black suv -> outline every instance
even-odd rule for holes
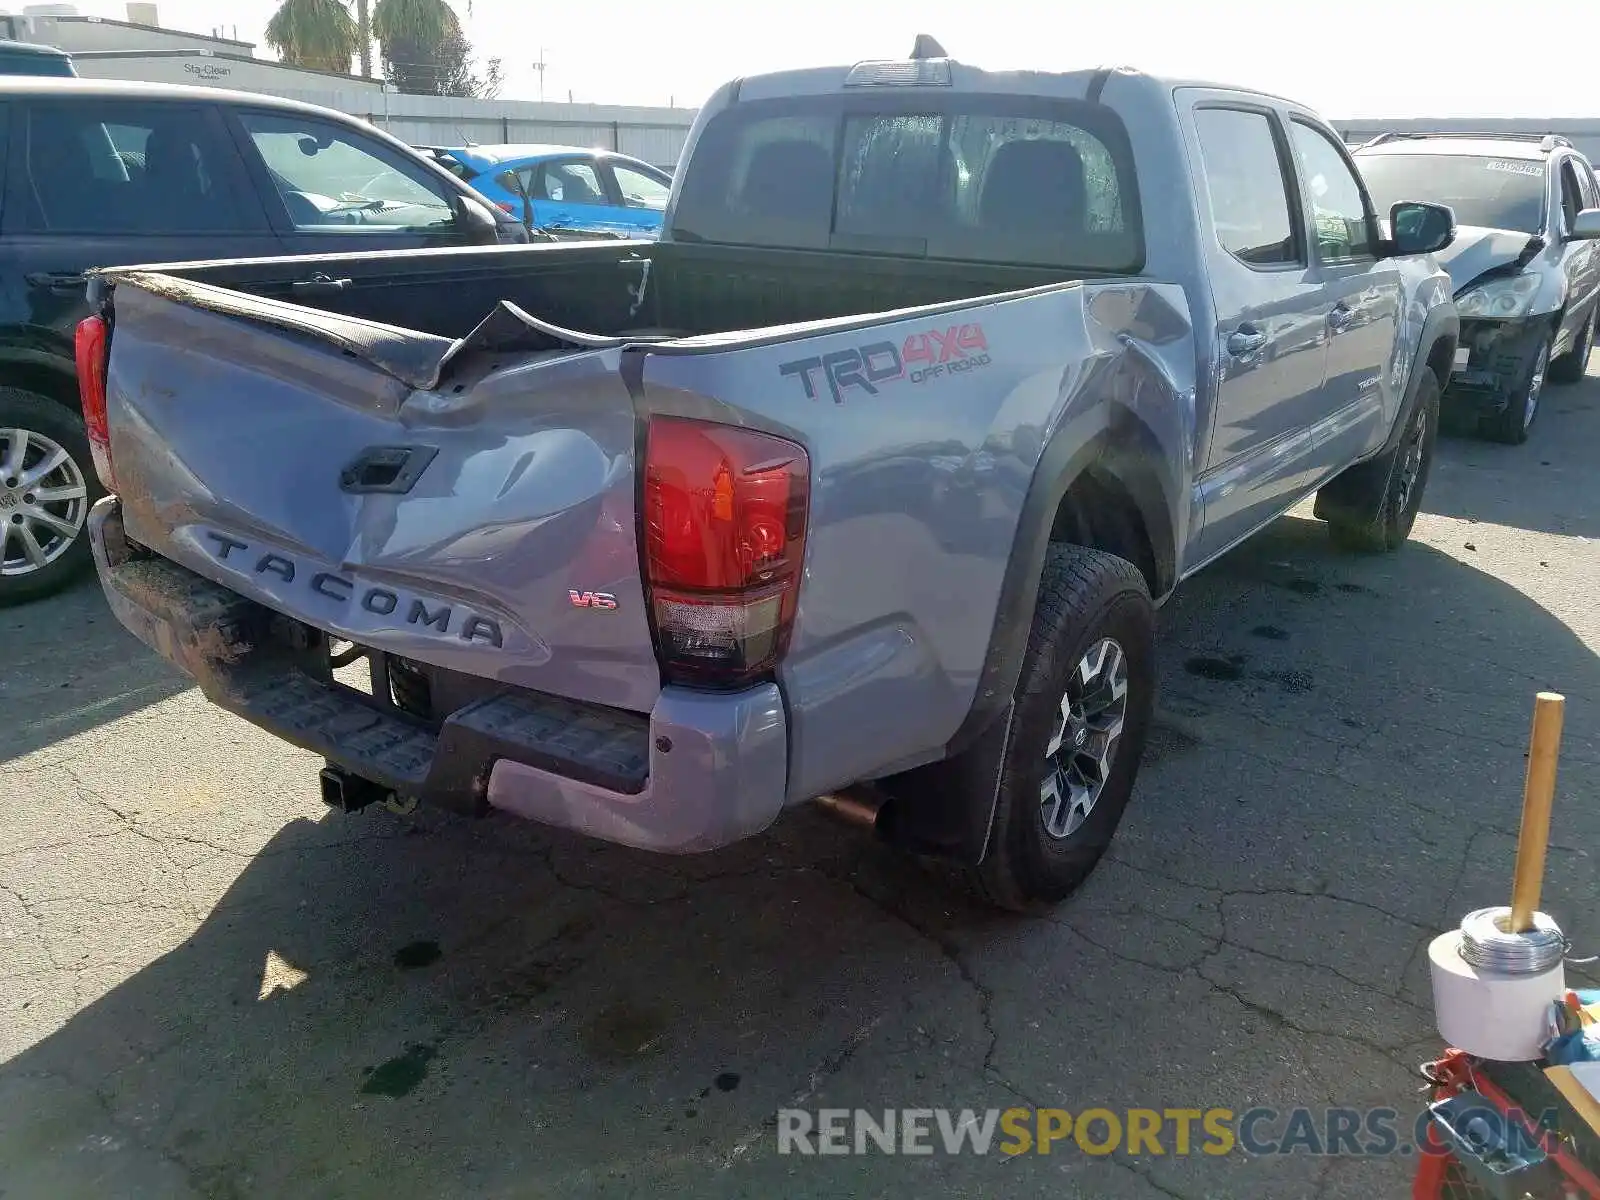
[[[1480,433],[1516,445],[1527,440],[1547,377],[1556,382],[1575,382],[1583,377],[1594,338],[1600,283],[1600,195],[1592,165],[1564,137],[1449,134],[1384,134],[1356,150],[1354,157],[1381,214],[1399,199],[1424,200],[1452,207],[1460,226],[1453,244],[1436,257],[1449,273],[1461,319],[1461,335],[1454,370],[1444,394],[1445,412],[1475,422]]]
[[[528,241],[530,232],[450,173],[366,123],[328,109],[259,95],[197,87],[13,76],[0,78],[0,606],[59,591],[90,559],[83,520],[99,494],[81,418],[74,363],[74,326],[87,313],[85,270],[106,265]]]

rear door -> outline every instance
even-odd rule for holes
[[[1200,490],[1205,516],[1195,561],[1207,559],[1237,541],[1281,509],[1295,489],[1301,446],[1295,436],[1322,417],[1327,335],[1325,288],[1311,259],[1287,131],[1277,111],[1229,96],[1195,90],[1186,125],[1215,311],[1216,401]]]
[[[14,333],[71,361],[73,325],[86,313],[84,272],[99,266],[276,253],[277,245],[214,106],[201,103],[141,102],[92,96],[12,100],[4,208],[0,226],[6,255],[6,312],[24,315],[26,329]]]
[[[613,201],[618,206],[617,221],[639,231],[655,231],[660,229],[664,210],[670,194],[670,178],[615,159],[602,159],[601,164]]]
[[[625,210],[613,202],[611,190],[594,156],[566,156],[530,165],[535,224],[542,228],[562,228],[606,230],[624,230],[627,225]]]
[[[454,192],[416,160],[346,124],[310,114],[271,109],[229,108],[224,113],[284,251],[294,255],[466,245],[469,238],[456,226],[453,214]]]

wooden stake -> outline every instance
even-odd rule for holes
[[[1564,712],[1564,696],[1542,691],[1536,697],[1525,782],[1522,815],[1513,885],[1509,932],[1525,932],[1533,929],[1533,919],[1540,901]]]

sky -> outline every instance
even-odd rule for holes
[[[542,58],[543,99],[695,107],[724,79],[768,70],[907,55],[917,32],[931,33],[957,59],[988,68],[1074,69],[1115,64],[1278,92],[1317,109],[1330,119],[1378,117],[1600,117],[1600,72],[1588,33],[1595,8],[1578,0],[1546,0],[1536,22],[1517,22],[1483,0],[1340,0],[1336,4],[1272,3],[1267,0],[1115,0],[1111,4],[1036,0],[817,0],[765,5],[695,0],[602,0],[587,6],[506,0],[453,0],[470,39],[481,53],[504,59],[506,99],[540,99]],[[211,32],[224,10],[241,39],[258,42],[257,56],[270,57],[260,38],[274,0],[156,0],[162,26],[199,33]],[[80,13],[125,19],[125,6],[103,0],[76,0]],[[1563,67],[1559,45],[1563,29],[1584,45]],[[1526,51],[1495,62],[1508,36],[1528,39]]]

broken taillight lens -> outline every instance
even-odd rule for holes
[[[771,670],[785,653],[799,591],[808,518],[810,470],[805,448],[787,439],[740,427],[683,418],[652,417],[648,428],[644,485],[644,559],[659,659],[669,682],[718,686],[741,685]]]
[[[107,408],[107,388],[108,326],[103,316],[93,315],[80,320],[75,330],[75,360],[81,405],[95,470],[103,486],[109,491],[116,491],[112,465]]]

